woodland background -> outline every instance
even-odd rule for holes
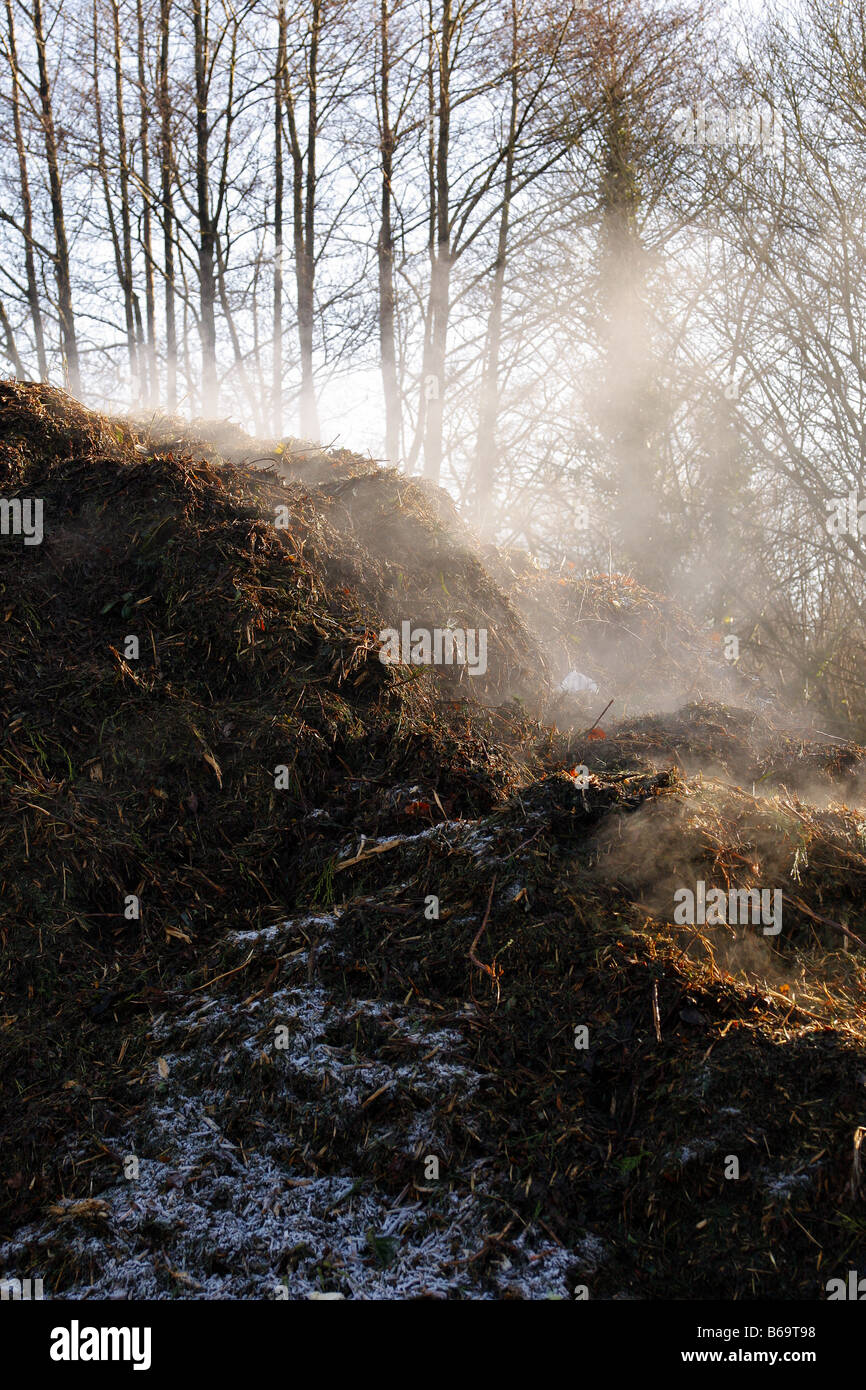
[[[681,600],[719,633],[738,636],[742,667],[837,728],[864,729],[866,556],[856,522],[864,482],[866,251],[862,170],[866,161],[866,3],[805,0],[743,9],[689,0],[246,0],[3,0],[0,33],[0,342],[8,375],[59,383],[87,403],[111,411],[234,420],[259,437],[316,439],[367,452],[446,487],[483,537],[565,570],[616,571]],[[853,525],[830,535],[834,499],[851,497]]]

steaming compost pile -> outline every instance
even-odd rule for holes
[[[102,419],[49,388],[0,383],[0,493],[45,500],[42,544],[0,537],[0,1030],[0,1271],[44,1277],[46,1297],[572,1298],[580,1286],[593,1298],[819,1298],[828,1278],[866,1269],[866,1185],[861,1149],[866,1119],[866,827],[858,793],[859,747],[802,736],[712,681],[713,645],[670,605],[617,578],[504,577],[482,558],[444,495],[356,457],[272,441],[254,448],[238,433],[224,446],[173,427]],[[379,634],[400,623],[488,630],[487,671],[381,663]],[[725,889],[779,888],[782,930],[675,921],[674,892],[700,881]],[[558,692],[562,669],[577,663],[600,687],[591,697]],[[683,708],[652,710],[653,694],[684,682]],[[643,694],[633,664],[643,650]]]
[[[576,665],[601,688],[615,689],[621,713],[672,711],[686,702],[723,694],[729,703],[754,702],[753,684],[722,658],[722,634],[702,632],[680,607],[668,599],[644,589],[627,575],[564,576],[528,567],[517,571],[508,587],[516,606],[535,633],[543,634],[553,675],[558,682]]]

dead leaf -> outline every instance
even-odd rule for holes
[[[206,750],[203,753],[204,761],[213,769],[217,778],[220,789],[222,786],[222,777],[221,770],[213,754]]]
[[[110,1209],[108,1203],[101,1199],[91,1198],[65,1202],[50,1205],[49,1212],[61,1219],[72,1219],[78,1217],[102,1217],[107,1215]]]

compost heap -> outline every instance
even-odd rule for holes
[[[718,646],[667,601],[618,576],[555,577],[479,551],[445,494],[350,454],[154,422],[109,421],[46,386],[0,383],[0,497],[44,499],[43,543],[0,535],[0,1087],[0,1273],[43,1278],[46,1297],[308,1298],[823,1298],[826,1279],[866,1268],[864,916],[866,869],[860,747],[795,731],[720,660]],[[673,892],[700,880],[724,888],[779,887],[785,923],[776,937],[753,926],[675,925]],[[381,662],[380,633],[408,619],[415,626],[487,629],[486,672]],[[598,692],[567,696],[559,686],[570,668],[592,679]]]

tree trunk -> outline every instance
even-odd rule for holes
[[[605,147],[601,183],[601,248],[600,281],[601,335],[604,358],[604,381],[599,403],[601,431],[610,453],[609,476],[613,487],[610,502],[611,527],[619,550],[618,565],[652,588],[664,581],[666,557],[661,528],[658,487],[658,467],[652,446],[654,433],[653,376],[649,328],[643,294],[643,253],[637,223],[640,196],[636,173],[633,167],[627,103],[615,87],[606,92],[608,106],[604,128]]]
[[[100,26],[97,0],[93,0],[91,26],[92,54],[93,104],[96,144],[96,166],[102,188],[106,211],[106,218],[109,238],[112,246],[116,273],[124,300],[127,344],[131,381],[135,380],[136,368],[134,317],[128,288],[123,249],[115,215],[115,184],[109,173],[105,141],[101,91],[99,81],[101,66],[99,47]]]
[[[317,111],[317,67],[322,9],[321,0],[314,0],[308,68],[308,119],[306,165],[299,140],[294,99],[287,79],[285,91],[286,111],[293,165],[293,234],[295,258],[298,328],[301,368],[299,426],[301,437],[318,440],[320,431],[315,390],[313,351],[315,271],[314,237],[315,229]]]
[[[132,383],[138,382],[137,395],[141,398],[141,382],[136,339],[136,319],[133,297],[132,250],[131,221],[129,199],[129,170],[123,95],[119,5],[118,0],[111,0],[116,111],[118,143],[121,243],[119,272],[123,296],[129,361]]]
[[[389,99],[390,59],[388,0],[381,0],[380,19],[380,79],[381,217],[377,249],[378,265],[380,358],[385,408],[385,454],[392,464],[399,463],[401,415],[397,376],[395,324],[395,295],[393,265],[392,192],[393,160],[395,141],[390,122]]]
[[[431,270],[431,316],[428,370],[424,390],[427,405],[424,441],[424,476],[436,484],[440,479],[443,450],[443,417],[447,337],[450,308],[451,251],[450,238],[450,198],[449,175],[451,42],[453,31],[451,0],[443,0],[438,59],[438,123],[436,161],[436,245]]]
[[[322,10],[321,0],[314,0],[309,63],[308,130],[303,246],[299,264],[298,299],[299,331],[301,354],[301,432],[304,437],[318,439],[320,431],[315,390],[313,352],[314,317],[315,263],[314,244],[317,170],[316,165],[318,122],[318,57]]]
[[[283,161],[282,103],[286,76],[286,34],[287,26],[284,0],[280,0],[278,15],[278,43],[274,95],[274,132],[275,152],[274,175],[275,190],[274,215],[273,339],[272,360],[272,430],[275,437],[281,436],[283,427],[282,402],[283,264],[284,174]]]
[[[216,227],[210,211],[209,167],[208,86],[207,76],[208,56],[208,40],[201,0],[193,0],[196,153],[195,164],[196,200],[198,227],[199,310],[202,357],[200,412],[204,417],[214,417],[218,412],[218,397],[216,359],[216,326],[215,309],[217,292],[215,270]]]
[[[503,304],[511,204],[513,189],[519,90],[518,67],[518,16],[516,0],[511,0],[511,27],[512,31],[510,116],[503,191],[486,347],[486,354],[482,375],[476,460],[476,495],[477,523],[482,536],[489,537],[493,527],[492,515],[496,468],[498,456],[496,432],[499,409],[499,362],[501,343]]]
[[[140,109],[139,135],[141,150],[141,177],[143,193],[142,235],[145,269],[145,294],[147,337],[147,349],[140,359],[144,399],[149,404],[154,405],[159,397],[156,370],[156,325],[150,172],[150,139],[145,58],[145,26],[142,0],[137,0],[138,81]]]
[[[72,299],[69,250],[65,222],[57,140],[53,114],[52,95],[47,63],[45,34],[41,0],[34,0],[31,14],[37,54],[41,121],[49,182],[50,201],[56,254],[55,265],[62,352],[64,360],[66,385],[72,394],[78,396],[81,391],[80,366]]]
[[[26,295],[33,331],[39,379],[47,382],[48,372],[44,335],[44,328],[40,303],[33,245],[33,211],[21,118],[21,100],[20,75],[11,0],[6,0],[6,8],[12,76],[11,88],[13,123],[22,205],[26,286]]]
[[[427,97],[427,153],[428,203],[427,215],[428,231],[428,257],[430,265],[430,281],[422,328],[422,357],[421,384],[416,425],[407,460],[407,472],[413,473],[424,441],[426,432],[429,396],[434,389],[438,389],[436,378],[432,376],[431,357],[431,331],[433,315],[434,275],[437,235],[436,126],[436,40],[433,17],[433,0],[428,0],[427,55],[426,77]]]
[[[0,301],[0,326],[4,339],[4,349],[8,358],[12,363],[15,375],[20,380],[25,379],[25,373],[15,340],[13,331],[5,310],[5,306]]]
[[[177,341],[174,245],[173,166],[170,99],[168,77],[171,0],[160,0],[160,44],[158,66],[158,102],[160,122],[160,199],[163,239],[164,304],[166,343],[166,385],[165,402],[167,410],[175,410],[177,403]]]

